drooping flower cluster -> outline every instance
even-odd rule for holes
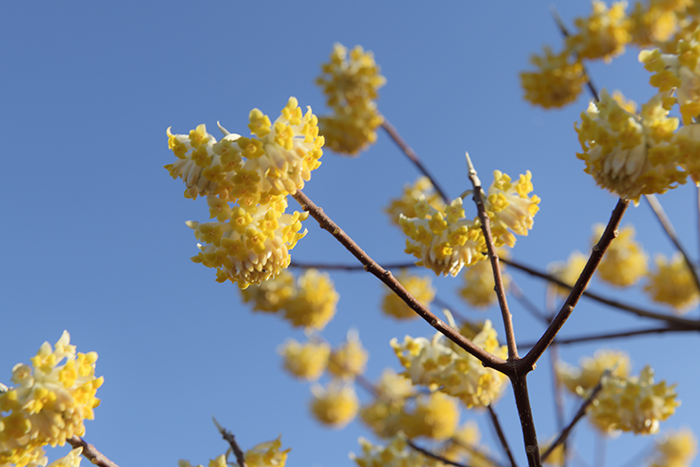
[[[281,439],[279,436],[276,440],[261,443],[248,450],[244,454],[245,462],[248,467],[284,467],[287,459],[288,453],[291,449],[281,450]],[[235,463],[227,464],[226,455],[220,455],[209,462],[208,467],[228,467],[228,465],[239,466]],[[179,460],[178,467],[194,467],[188,460]],[[203,467],[201,464],[195,467]]]
[[[311,410],[315,418],[320,422],[334,428],[342,428],[355,418],[359,409],[359,402],[353,386],[336,381],[332,381],[326,388],[318,385],[312,387],[313,398],[311,402]]]
[[[577,395],[582,396],[595,387],[600,381],[606,371],[613,377],[625,378],[629,375],[630,367],[630,361],[629,357],[625,352],[610,350],[598,350],[593,357],[585,357],[580,360],[580,368],[573,367],[565,363],[560,363],[556,369],[558,378],[571,393]]]
[[[530,170],[520,176],[519,180],[515,184],[511,183],[511,177],[497,170],[493,172],[494,180],[486,193],[485,208],[489,217],[495,246],[507,245],[512,248],[515,244],[515,238],[513,233],[523,236],[528,236],[528,231],[532,229],[535,215],[539,209],[540,198],[535,195],[528,196],[533,189]]]
[[[634,239],[636,229],[630,225],[618,230],[618,235],[609,246],[596,271],[598,278],[612,285],[620,287],[627,287],[636,283],[646,275],[648,256],[640,245]],[[593,244],[597,243],[604,231],[605,227],[601,223],[594,226]]]
[[[399,225],[400,217],[402,214],[409,219],[417,216],[415,206],[422,194],[427,203],[439,211],[444,211],[446,205],[434,188],[428,177],[422,176],[417,179],[412,185],[405,185],[401,198],[393,198],[384,211],[387,213],[392,224]]]
[[[311,171],[319,166],[324,138],[318,135],[318,120],[309,109],[303,117],[296,98],[291,97],[274,124],[258,109],[251,110],[249,117],[250,138],[231,133],[220,127],[225,136],[219,142],[207,132],[205,125],[200,125],[186,135],[176,135],[167,130],[169,147],[177,158],[176,162],[165,166],[173,178],[181,178],[187,186],[185,197],[195,199],[199,196],[207,196],[211,219],[216,217],[216,222],[202,223],[188,222],[200,242],[200,253],[192,260],[217,269],[217,282],[230,280],[243,288],[272,278],[289,265],[289,252],[306,232],[300,233],[301,223],[309,214],[305,213],[285,214],[287,206],[286,197],[303,188],[304,182],[309,180]]]
[[[614,56],[622,53],[625,46],[631,39],[628,29],[629,21],[625,13],[626,1],[615,2],[610,9],[603,1],[595,0],[592,2],[593,8],[593,14],[586,18],[576,18],[575,23],[577,31],[566,39],[568,49],[582,59],[604,59],[608,61]]]
[[[339,296],[328,274],[320,272],[314,269],[308,269],[295,282],[293,276],[285,270],[275,278],[267,281],[258,286],[252,286],[241,292],[245,302],[253,301],[255,310],[266,312],[280,312],[284,318],[294,327],[303,327],[307,329],[322,330],[335,314]]]
[[[13,368],[12,381],[15,385],[0,393],[0,466],[12,464],[21,467],[26,465],[45,466],[47,461],[42,447],[48,445],[64,445],[67,438],[75,435],[82,436],[85,431],[84,420],[94,419],[93,409],[101,402],[94,396],[104,379],[95,377],[96,352],[76,353],[76,347],[70,344],[69,333],[65,330],[53,349],[47,341],[42,345],[36,355],[31,360],[31,365],[18,364]],[[80,452],[75,452],[57,462],[63,462],[67,465],[79,464]]]
[[[653,434],[659,431],[659,422],[665,420],[672,415],[680,404],[675,391],[675,385],[667,386],[664,381],[654,384],[653,370],[647,365],[641,372],[639,376],[629,377],[604,376],[602,389],[590,407],[588,413],[589,418],[596,428],[606,433],[620,431],[633,432],[639,434]]]
[[[578,251],[573,251],[566,262],[556,262],[550,263],[547,267],[547,271],[553,276],[566,284],[573,286],[578,279],[587,262],[588,258]],[[570,289],[557,285],[550,284],[548,287],[549,292],[555,293],[560,297],[567,297],[570,293]]]
[[[692,274],[681,253],[676,253],[669,261],[662,255],[657,255],[655,259],[656,265],[656,271],[648,273],[648,282],[643,289],[649,294],[652,300],[672,306],[676,312],[684,312],[695,307],[700,299],[700,294]]]
[[[426,395],[419,395],[415,401],[415,407],[413,411],[404,413],[402,428],[408,438],[423,437],[438,441],[442,441],[452,437],[458,427],[460,411],[457,399],[449,396],[439,391]]]
[[[555,54],[549,47],[545,47],[543,55],[532,55],[530,59],[531,64],[535,66],[537,70],[533,72],[522,72],[520,76],[521,84],[525,92],[524,98],[530,102],[545,108],[561,107],[573,101],[578,97],[587,81],[582,63],[571,55],[570,51],[566,50]]]
[[[647,103],[643,105],[641,115],[634,115],[626,110],[603,89],[599,102],[590,102],[588,110],[581,114],[582,123],[575,125],[583,152],[576,155],[586,163],[585,171],[593,176],[597,184],[623,198],[637,202],[641,196],[646,194],[663,193],[679,184],[685,183],[686,175],[678,166],[678,148],[673,142],[674,132],[678,127],[678,118],[668,118],[669,103],[667,99],[668,94],[658,93]]]
[[[410,380],[404,376],[396,373],[390,369],[386,369],[375,387],[378,397],[361,407],[360,416],[362,420],[379,438],[390,438],[396,435],[402,428],[405,419],[407,399],[415,395],[415,390]]]
[[[319,122],[328,146],[334,151],[351,155],[356,155],[376,140],[376,128],[383,123],[383,118],[378,112],[376,102],[378,89],[385,84],[386,80],[380,73],[380,68],[375,62],[372,52],[366,52],[358,45],[348,53],[348,49],[340,44],[335,44],[329,62],[322,65],[322,75],[317,78],[316,82],[322,89],[327,99],[327,105],[333,109],[333,115],[319,117]]]
[[[490,306],[497,301],[497,297],[494,291],[495,281],[491,264],[489,261],[481,261],[470,267],[465,269],[463,273],[464,283],[463,287],[459,289],[460,296],[466,300],[471,306],[482,309]],[[507,288],[510,281],[510,275],[502,273],[503,285]],[[499,250],[499,256],[506,256],[508,253],[504,247]],[[505,270],[505,265],[501,262],[501,270]]]
[[[298,378],[308,381],[316,381],[322,374],[326,370],[331,350],[329,345],[324,342],[309,342],[302,344],[290,338],[280,349],[280,353],[284,359],[284,368],[293,375]]]
[[[346,341],[338,348],[332,351],[328,364],[328,370],[333,377],[352,381],[355,377],[364,373],[369,356],[367,350],[363,347],[356,330],[350,329],[347,334]]]
[[[415,384],[437,388],[444,393],[460,399],[468,408],[487,406],[499,397],[507,379],[504,375],[492,369],[484,367],[479,360],[449,341],[439,332],[431,340],[421,337],[415,339],[407,335],[401,345],[396,339],[392,339],[391,345],[405,370],[405,374]],[[500,358],[507,358],[507,347],[499,345],[496,333],[490,321],[486,320],[482,326],[472,325],[465,326],[459,331],[478,346]]]
[[[435,296],[435,290],[432,286],[430,278],[426,276],[422,277],[411,274],[403,269],[396,278],[406,290],[418,300],[423,306],[429,307]],[[400,320],[413,319],[419,316],[407,304],[392,291],[386,288],[386,292],[383,298],[381,309],[387,315]]]
[[[682,429],[678,431],[665,434],[661,439],[656,441],[654,456],[649,467],[691,467],[697,454],[697,450],[698,440],[690,429]]]

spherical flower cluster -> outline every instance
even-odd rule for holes
[[[319,166],[324,139],[318,135],[318,121],[309,109],[303,117],[296,98],[291,97],[274,124],[258,109],[251,110],[249,117],[250,138],[231,133],[220,127],[225,136],[219,142],[207,132],[204,124],[185,135],[172,134],[168,128],[168,145],[177,158],[176,163],[165,166],[173,178],[181,178],[187,186],[185,196],[193,199],[200,195],[206,196],[212,218],[216,218],[217,222],[206,223],[188,222],[201,242],[205,243],[195,261],[217,269],[217,282],[231,280],[243,288],[272,278],[289,265],[290,260],[288,252],[303,235],[299,221],[308,217],[306,213],[285,214],[287,195],[296,193],[310,177],[310,172]]]
[[[437,391],[428,395],[420,395],[415,402],[415,407],[412,412],[405,414],[403,419],[402,428],[408,438],[412,438],[421,436],[440,441],[450,438],[456,431],[459,421],[459,407],[457,399],[451,397],[441,392]]]
[[[340,44],[335,44],[329,62],[322,65],[322,75],[317,78],[316,82],[322,89],[327,98],[327,103],[333,110],[333,114],[319,118],[321,129],[329,147],[337,152],[355,155],[376,140],[376,129],[384,120],[377,110],[376,100],[378,97],[377,90],[387,82],[384,77],[379,74],[380,70],[371,52],[366,52],[359,45],[348,53],[348,49]]]
[[[428,307],[433,300],[436,292],[432,285],[430,277],[426,276],[422,277],[411,274],[403,269],[396,278],[404,287],[411,294],[424,306]],[[391,290],[386,287],[386,292],[383,298],[381,309],[387,315],[400,320],[409,319],[415,319],[418,315],[408,305]]]
[[[506,376],[492,369],[484,367],[479,360],[449,341],[440,333],[436,333],[432,340],[420,337],[415,339],[407,335],[401,345],[396,339],[392,339],[391,345],[405,370],[405,375],[409,377],[414,384],[438,387],[440,391],[459,399],[469,408],[487,406],[499,397],[506,382]],[[496,333],[490,321],[486,320],[482,326],[466,326],[461,329],[462,334],[478,346],[500,358],[507,358],[507,347],[499,345]]]
[[[497,170],[494,173],[494,180],[486,193],[485,208],[489,217],[495,246],[507,245],[511,247],[515,246],[515,238],[513,233],[523,236],[528,236],[528,230],[532,229],[535,215],[539,209],[540,198],[536,195],[528,196],[533,189],[530,170],[521,176],[516,184],[511,183],[511,177]]]
[[[615,2],[609,9],[605,3],[598,0],[593,0],[593,14],[586,18],[577,18],[574,23],[578,30],[567,38],[567,47],[582,59],[598,59],[602,58],[608,61],[614,56],[623,53],[626,44],[630,41],[631,37],[628,31],[629,21],[625,13],[626,1]]]
[[[442,274],[451,274],[454,278],[464,266],[470,266],[485,258],[482,252],[486,250],[484,237],[479,222],[472,220],[466,219],[461,197],[456,199],[442,210],[437,210],[428,203],[423,195],[415,205],[416,217],[408,218],[402,214],[399,221],[404,233],[408,235],[406,253],[412,254],[420,260],[415,264],[424,266],[434,271],[436,275]]]
[[[311,409],[312,413],[317,420],[323,424],[336,428],[342,428],[355,418],[359,409],[359,401],[353,387],[340,384],[335,380],[326,388],[317,385],[312,387],[313,398],[311,404]]]
[[[463,287],[459,289],[459,294],[463,298],[472,306],[478,308],[486,308],[497,302],[497,297],[494,291],[495,281],[492,267],[490,261],[481,261],[470,267],[465,269],[463,274],[464,282]],[[506,274],[502,274],[503,285],[507,288],[510,281],[510,276]],[[507,255],[506,250],[501,248],[500,255]],[[501,262],[501,270],[506,266]]]
[[[95,364],[97,357],[96,352],[76,353],[76,347],[70,344],[69,333],[65,330],[53,349],[47,341],[42,345],[30,365],[18,364],[13,368],[12,382],[16,384],[0,394],[0,465],[47,465],[42,446],[64,445],[67,438],[75,435],[82,436],[85,431],[84,420],[94,418],[93,410],[101,402],[94,395],[103,382],[103,377],[95,378]]]
[[[573,367],[565,363],[560,363],[556,369],[558,380],[573,394],[582,396],[595,387],[600,381],[607,370],[612,377],[625,378],[629,375],[630,367],[630,361],[629,357],[625,352],[610,350],[597,350],[593,357],[585,357],[580,360],[580,368]]]
[[[680,431],[665,434],[662,438],[655,443],[655,455],[649,467],[691,467],[697,454],[697,449],[698,441],[690,429],[681,429]]]
[[[680,1],[651,0],[648,5],[644,5],[640,2],[635,3],[634,10],[628,15],[629,19],[629,31],[631,38],[631,42],[641,47],[645,47],[668,41],[679,28],[679,20],[677,14],[682,12],[689,4],[684,0]]]
[[[579,59],[573,58],[569,49],[555,55],[549,47],[544,47],[544,56],[532,55],[529,62],[537,68],[537,71],[520,73],[521,84],[525,92],[525,99],[533,104],[546,108],[561,107],[573,101],[578,97],[587,81],[583,66]]]
[[[640,280],[647,272],[647,264],[648,256],[640,245],[634,240],[635,228],[630,225],[618,230],[618,235],[613,241],[603,257],[596,271],[598,278],[614,286],[623,287],[631,286]],[[593,244],[597,243],[605,229],[605,225],[599,224],[594,227]]]
[[[431,458],[428,458],[420,453],[415,451],[409,447],[404,436],[396,435],[387,446],[377,445],[372,444],[369,440],[361,437],[358,440],[362,448],[362,454],[358,455],[353,453],[349,456],[361,467],[437,467],[444,464]]]
[[[648,273],[648,283],[644,286],[644,290],[649,294],[654,301],[667,304],[673,307],[677,313],[684,312],[696,306],[700,298],[697,286],[685,260],[680,253],[676,253],[669,261],[662,255],[657,255],[655,259],[656,265],[656,271]]]
[[[379,381],[375,387],[378,397],[362,407],[360,414],[362,421],[378,436],[382,438],[389,438],[394,436],[401,430],[404,423],[407,399],[415,394],[415,390],[410,380],[403,376],[396,373],[388,368],[383,373]]]
[[[686,174],[678,168],[679,150],[673,142],[674,132],[678,127],[678,118],[667,118],[669,108],[666,94],[657,94],[647,103],[643,105],[641,115],[634,115],[626,110],[603,89],[599,102],[591,102],[587,111],[581,114],[582,123],[576,127],[583,152],[576,155],[586,163],[585,171],[592,175],[598,185],[624,198],[637,202],[643,194],[663,193],[681,183],[685,183]]]
[[[566,262],[556,262],[550,263],[547,267],[547,271],[553,276],[566,284],[573,286],[579,277],[587,262],[588,258],[578,251],[573,251]],[[550,284],[548,290],[556,294],[560,297],[566,297],[570,294],[570,289],[558,285]]]
[[[254,304],[254,310],[269,312],[280,312],[286,320],[296,327],[319,330],[323,329],[335,314],[339,295],[335,290],[334,285],[327,273],[321,273],[314,269],[308,269],[295,282],[293,276],[285,271],[275,278],[242,291],[245,302],[252,301]]]
[[[672,415],[680,404],[676,397],[675,385],[667,386],[664,381],[654,384],[653,370],[647,365],[641,372],[640,376],[623,378],[612,376],[604,376],[602,389],[590,407],[588,413],[589,418],[596,428],[606,433],[621,431],[631,431],[638,434],[653,434],[658,432],[660,422]]]
[[[700,184],[700,123],[694,123],[683,126],[676,132],[674,140],[680,154],[679,161],[679,165],[687,172],[689,176],[696,184]]]
[[[334,377],[344,379],[354,379],[355,377],[364,373],[369,356],[367,350],[363,348],[356,330],[351,329],[348,332],[346,341],[339,348],[332,351],[328,364],[328,370]]]
[[[297,378],[309,381],[316,381],[326,369],[330,355],[331,350],[329,345],[323,342],[319,343],[309,342],[302,344],[290,338],[278,351],[284,357],[284,368]]]
[[[418,178],[413,185],[405,185],[403,193],[401,197],[392,199],[389,204],[384,210],[388,215],[392,224],[399,225],[400,214],[408,218],[417,217],[415,206],[422,194],[427,203],[439,211],[444,211],[446,205],[434,188],[428,177],[423,176]]]

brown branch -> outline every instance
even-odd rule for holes
[[[449,199],[444,191],[423,165],[417,155],[401,136],[393,125],[383,116],[382,127],[392,139],[422,174],[428,178],[437,192],[446,204],[449,204],[451,200]]]
[[[228,442],[235,456],[238,463],[239,467],[248,467],[245,460],[245,456],[242,450],[236,441],[234,435],[229,431],[223,428],[214,418],[213,420],[218,430],[222,436],[224,440]]]
[[[75,435],[65,440],[74,448],[82,447],[82,456],[88,459],[91,463],[100,467],[118,467],[118,465],[109,459],[96,449],[95,446],[87,442],[82,438]]]
[[[517,464],[514,458],[511,450],[506,439],[500,423],[496,414],[491,404],[486,407],[491,421],[495,429],[500,442],[509,460],[512,467],[517,467]]]
[[[541,356],[554,339],[559,331],[570,316],[593,275],[605,252],[616,235],[619,224],[629,204],[629,200],[620,199],[613,211],[607,226],[599,241],[593,248],[587,263],[559,312],[543,335],[523,359],[518,362],[518,370],[526,373],[532,370]]]
[[[352,272],[366,271],[365,266],[364,265],[350,264],[338,264],[320,263],[302,262],[295,260],[289,264],[289,268],[308,269],[333,270],[338,270]],[[403,262],[401,263],[388,263],[384,265],[385,268],[390,269],[394,269],[413,268],[417,267],[414,262]]]
[[[406,439],[407,444],[413,449],[418,452],[426,456],[439,461],[445,464],[451,465],[455,467],[471,467],[467,464],[464,464],[452,461],[444,457],[434,453],[424,448],[420,447],[413,443],[410,439]]]
[[[680,327],[667,326],[669,327],[663,327],[643,329],[623,331],[574,337],[564,338],[558,338],[554,340],[552,344],[563,345],[602,340],[651,334],[657,334],[669,332],[676,332],[697,331],[697,329],[692,329]],[[529,342],[519,345],[524,348],[530,348],[534,346],[535,342]]]
[[[569,434],[578,421],[585,415],[587,409],[593,402],[602,388],[603,382],[603,378],[607,375],[607,371],[588,397],[581,406],[571,422],[569,424],[561,433],[558,437],[541,456],[542,460],[545,460],[557,446],[566,440]]]
[[[681,245],[673,226],[660,203],[654,194],[644,196],[660,223],[666,234],[676,248],[682,255],[693,277],[695,284],[700,292],[700,280],[696,268],[687,252]]]
[[[665,313],[647,310],[618,301],[606,298],[592,291],[584,291],[583,296],[620,310],[629,312],[641,317],[645,317],[664,321],[677,326],[700,330],[700,321],[683,318]],[[565,283],[549,274],[540,271],[511,259],[501,258],[501,261],[508,265],[534,276],[544,279],[550,282],[569,289],[574,288],[570,285]]]
[[[519,358],[517,349],[517,345],[512,322],[512,316],[509,310],[499,262],[499,258],[495,250],[493,238],[490,227],[490,220],[484,204],[482,186],[468,153],[465,153],[468,167],[468,176],[474,188],[474,193],[473,198],[477,208],[478,216],[481,221],[481,227],[485,237],[488,254],[491,263],[495,284],[495,290],[500,307],[505,330],[506,340],[508,351],[508,361],[513,361]]]
[[[320,227],[328,231],[349,251],[364,265],[364,269],[377,277],[393,291],[413,310],[433,327],[466,351],[481,361],[484,366],[493,368],[505,374],[512,373],[511,366],[504,361],[479,347],[466,338],[431,312],[410,294],[393,276],[390,271],[386,270],[377,263],[354,242],[351,238],[300,190],[293,197],[298,201],[302,209],[307,212],[318,221]]]

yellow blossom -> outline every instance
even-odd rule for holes
[[[415,181],[413,185],[405,185],[402,196],[398,198],[391,199],[390,203],[383,211],[388,214],[392,224],[399,225],[399,220],[401,214],[408,218],[417,217],[415,206],[422,194],[427,203],[439,211],[444,211],[446,205],[434,188],[428,177],[422,176]]]
[[[457,428],[459,420],[459,407],[457,399],[451,397],[441,392],[435,392],[428,395],[420,395],[415,402],[415,409],[404,416],[402,426],[405,433],[408,438],[423,436],[434,440],[441,441],[451,437]]]
[[[74,449],[73,449],[65,456],[49,464],[47,467],[80,467],[82,456],[83,447],[79,447]]]
[[[558,378],[572,394],[582,395],[596,386],[600,381],[607,370],[611,376],[622,378],[626,378],[629,374],[630,368],[630,361],[629,356],[625,352],[612,350],[597,350],[593,357],[585,357],[580,360],[580,368],[573,367],[565,363],[560,363],[556,369]]]
[[[685,183],[686,174],[678,168],[679,150],[673,142],[674,132],[678,127],[678,118],[668,118],[668,93],[659,93],[642,106],[641,115],[634,115],[626,110],[603,89],[599,102],[591,102],[587,111],[581,114],[582,123],[575,126],[583,152],[576,156],[586,162],[585,172],[593,176],[597,184],[623,198],[632,200],[636,203],[643,194],[663,193],[681,183]]]
[[[566,262],[556,262],[550,263],[547,267],[547,271],[553,276],[566,284],[573,286],[579,277],[587,262],[588,258],[578,251],[573,251]],[[566,297],[570,294],[570,289],[555,285],[549,284],[550,290],[555,292],[559,297]]]
[[[605,433],[613,433],[617,431],[631,431],[638,434],[653,434],[659,431],[659,422],[664,420],[674,413],[680,402],[676,398],[675,385],[667,386],[664,381],[654,384],[653,370],[647,365],[637,377],[626,377],[604,376],[602,389],[590,407],[588,412],[589,418],[596,428]]]
[[[262,443],[261,443],[246,451],[245,454],[245,460],[248,467],[284,467],[287,459],[288,453],[291,449],[281,450],[281,436],[274,440]]]
[[[548,465],[558,467],[564,466],[565,464],[566,457],[564,449],[564,445],[565,444],[561,443],[553,450],[544,462],[545,465]],[[554,440],[553,439],[541,446],[540,450],[541,454],[548,450]]]
[[[222,455],[218,456],[214,459],[210,460],[207,467],[227,467],[226,455],[222,454]],[[180,459],[178,462],[178,467],[194,467],[189,461]],[[197,467],[203,467],[201,464],[196,466]]]
[[[690,429],[685,428],[675,432],[667,433],[655,443],[655,455],[649,467],[690,467],[697,454],[697,450],[698,440]]]
[[[332,351],[328,364],[328,370],[335,378],[349,379],[353,379],[364,372],[368,358],[368,352],[362,345],[359,339],[359,335],[355,329],[349,329],[346,340],[339,348]]]
[[[353,453],[349,456],[361,467],[437,467],[442,464],[415,451],[408,446],[405,437],[396,435],[387,446],[377,445],[372,444],[369,440],[361,437],[358,440],[362,448],[362,454],[358,455]]]
[[[678,9],[687,7],[688,2],[686,0],[669,2],[664,0],[660,1],[656,0],[651,0],[648,5],[644,5],[640,2],[636,2],[633,10],[629,15],[629,30],[631,37],[631,42],[640,47],[645,47],[664,42],[670,39],[679,27],[679,23],[677,15]]]
[[[362,407],[360,413],[361,420],[378,436],[384,438],[390,438],[397,434],[402,428],[405,416],[404,408],[406,404],[406,400],[414,395],[415,391],[410,380],[403,376],[396,373],[388,368],[383,373],[379,381],[375,387],[378,397]]]
[[[575,100],[580,95],[583,86],[587,81],[583,66],[579,60],[573,59],[570,52],[566,50],[558,54],[553,54],[550,48],[544,47],[544,56],[532,55],[529,62],[537,68],[537,71],[520,73],[521,84],[525,92],[525,99],[531,103],[546,108],[561,107]]]
[[[669,261],[662,255],[657,255],[655,260],[656,264],[656,271],[648,273],[648,283],[644,286],[644,290],[649,294],[654,301],[667,304],[673,307],[678,314],[689,310],[696,306],[700,297],[697,286],[685,260],[681,253],[676,253]]]
[[[395,338],[391,340],[391,345],[405,370],[405,374],[414,384],[440,388],[440,391],[459,399],[469,408],[486,406],[500,397],[507,379],[503,374],[482,365],[480,361],[448,340],[440,333],[436,333],[432,340],[421,337],[417,338],[406,336],[402,345]],[[459,331],[476,345],[501,358],[507,358],[507,347],[499,345],[496,333],[490,321],[486,320],[482,325],[466,325]]]
[[[314,269],[308,269],[297,280],[296,294],[285,303],[284,310],[284,318],[290,322],[294,327],[303,327],[307,329],[322,330],[335,314],[339,295],[336,291],[333,283],[327,273],[321,273]]]
[[[472,306],[478,308],[486,308],[497,302],[497,297],[494,291],[495,281],[492,267],[490,261],[481,261],[470,267],[465,269],[463,274],[464,282],[463,287],[459,289],[459,294],[463,298]],[[510,276],[506,274],[502,273],[503,284],[507,288],[510,281]],[[506,249],[500,249],[500,255],[507,255]],[[505,267],[504,263],[500,263],[502,272]]]
[[[46,465],[46,460],[41,447],[47,445],[64,445],[67,438],[75,435],[82,436],[85,431],[84,420],[94,418],[93,410],[101,402],[94,395],[103,382],[103,377],[95,378],[96,352],[76,353],[76,347],[70,344],[69,333],[65,330],[53,349],[47,341],[42,345],[30,365],[18,364],[13,368],[12,382],[16,384],[0,394],[0,465],[10,464],[21,465]]]
[[[495,467],[484,455],[487,451],[485,447],[479,447],[481,436],[477,425],[473,420],[469,420],[460,427],[456,429],[451,438],[444,443],[441,455],[450,460],[461,460],[464,464],[476,467]]]
[[[359,409],[359,401],[353,387],[348,385],[342,385],[335,381],[329,385],[327,389],[317,385],[312,388],[313,399],[311,403],[311,410],[316,419],[324,425],[328,425],[334,428],[342,428],[353,420],[357,414]]]
[[[578,30],[567,38],[567,47],[581,59],[604,59],[608,61],[614,56],[622,53],[626,44],[631,40],[628,30],[629,20],[624,12],[627,5],[625,1],[615,2],[609,9],[603,1],[593,0],[593,13],[588,18],[576,18],[575,25]]]
[[[648,256],[639,244],[634,240],[635,228],[630,225],[618,230],[618,235],[613,241],[603,257],[596,271],[598,278],[614,286],[623,287],[631,286],[640,280],[647,272],[647,264]],[[601,237],[605,229],[605,225],[597,224],[594,228],[594,234],[591,242],[595,245]]]
[[[403,269],[396,278],[404,287],[411,294],[424,306],[429,307],[435,296],[435,290],[432,286],[430,278],[426,276],[421,277],[411,274]],[[387,288],[383,299],[381,308],[385,315],[391,316],[397,319],[413,319],[419,316],[409,306],[392,291]]]
[[[378,97],[377,90],[387,82],[379,73],[380,69],[370,51],[365,52],[361,46],[357,46],[348,53],[348,49],[340,44],[335,44],[329,63],[322,64],[322,75],[317,78],[316,82],[321,88],[327,99],[327,103],[333,110],[333,114],[319,118],[321,130],[327,141],[328,146],[337,152],[355,155],[377,139],[375,129],[384,122],[375,102]]]
[[[319,343],[309,342],[302,344],[290,338],[278,351],[284,358],[284,368],[298,378],[310,381],[314,381],[318,379],[325,370],[327,366],[331,350],[329,345],[323,342]]]
[[[513,233],[524,236],[528,236],[528,231],[532,229],[535,215],[539,209],[540,198],[535,195],[527,196],[533,189],[530,170],[520,177],[517,183],[511,183],[511,177],[497,170],[494,173],[494,181],[488,189],[484,203],[486,211],[489,217],[495,246],[507,245],[512,248],[516,242]]]
[[[242,290],[241,294],[245,302],[247,303],[252,301],[254,305],[253,310],[263,312],[276,312],[284,308],[288,301],[296,293],[294,276],[286,270],[282,270],[275,278],[265,281],[258,285],[254,285]]]
[[[700,123],[686,124],[678,130],[675,135],[674,141],[680,153],[679,161],[679,165],[685,170],[696,185],[700,183]]]

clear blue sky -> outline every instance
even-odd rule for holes
[[[95,420],[87,423],[87,439],[123,467],[142,465],[174,466],[181,457],[202,464],[227,449],[210,420],[213,414],[247,448],[282,434],[283,446],[292,448],[288,465],[350,467],[347,452],[360,450],[356,438],[371,433],[357,421],[341,432],[323,429],[308,414],[309,387],[284,374],[275,348],[288,337],[302,339],[302,333],[273,317],[252,314],[233,285],[215,283],[214,272],[190,261],[197,244],[185,220],[207,220],[206,202],[183,199],[183,184],[172,180],[162,166],[172,161],[164,130],[185,133],[204,122],[213,133],[217,119],[232,132],[244,133],[249,111],[255,106],[274,117],[292,94],[319,114],[325,112],[323,95],[312,83],[335,42],[372,49],[387,81],[379,101],[380,111],[395,125],[452,197],[468,188],[463,153],[468,149],[484,181],[495,168],[515,176],[529,169],[542,204],[530,237],[518,239],[513,258],[544,268],[550,262],[567,258],[572,249],[588,250],[592,224],[606,221],[617,200],[596,187],[574,155],[579,148],[573,126],[589,95],[563,110],[542,111],[523,102],[517,73],[528,67],[528,57],[547,43],[558,49],[562,41],[548,11],[549,2],[398,2],[274,2],[200,1],[199,2],[13,2],[5,4],[0,19],[0,123],[4,133],[3,152],[4,176],[0,187],[2,260],[0,347],[0,380],[8,384],[13,364],[29,361],[43,341],[55,342],[66,328],[80,351],[98,351],[97,374],[105,376]],[[376,145],[356,159],[346,159],[327,151],[305,192],[379,262],[407,261],[402,233],[389,226],[381,207],[419,174],[382,132]],[[391,337],[432,335],[432,328],[422,322],[398,325],[378,314],[382,287],[374,277],[359,273],[332,274],[341,297],[337,316],[323,334],[337,345],[352,325],[371,352],[368,375],[375,379],[386,366],[400,369],[388,342]],[[699,412],[697,362],[688,360],[698,347],[697,336],[676,335],[614,343],[633,354],[635,373],[648,363],[657,368],[657,378],[677,383],[683,406],[661,429],[697,424]],[[642,102],[654,93],[633,48],[611,66],[590,66],[596,84]],[[584,300],[563,331],[563,335],[641,327],[646,323]],[[661,198],[689,250],[698,258],[694,188],[684,187]],[[293,251],[293,259],[349,263],[354,259],[310,218],[308,235]],[[529,380],[541,440],[554,434],[550,371],[545,359]],[[635,223],[639,239],[650,253],[673,251],[645,204],[630,209],[622,224]],[[526,464],[510,389],[496,407],[520,463]],[[608,444],[608,465],[617,466],[651,440],[624,435]],[[512,304],[518,340],[532,340],[543,330],[516,303]],[[556,2],[567,23],[591,10],[588,2]],[[520,273],[512,274],[532,300],[542,304],[544,287]],[[457,279],[436,279],[441,299],[457,304]],[[595,350],[594,344],[565,348],[561,355],[570,363]],[[585,423],[577,432],[583,455],[591,464],[592,440]],[[488,317],[502,330],[496,309],[481,315],[458,306],[476,319]],[[645,303],[639,290],[623,295],[628,301]],[[485,442],[495,446],[487,424],[482,423]],[[593,288],[610,295],[615,292],[596,282]],[[482,413],[464,413],[463,418],[483,419]]]

